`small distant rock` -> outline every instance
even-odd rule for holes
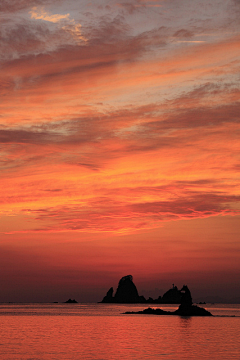
[[[69,298],[66,302],[65,300],[65,303],[79,303],[74,299]]]

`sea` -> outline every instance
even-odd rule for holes
[[[96,359],[100,360],[157,359],[169,359],[173,360],[190,359],[227,360],[240,359],[240,305],[212,304],[200,305],[211,312],[215,317],[190,317],[123,314],[127,311],[139,311],[149,306],[144,305],[88,304],[69,304],[55,303],[53,304],[0,304],[0,359],[6,360],[10,359],[25,360],[39,359],[44,360],[78,359],[89,360]],[[172,311],[177,310],[177,305],[150,306],[154,308],[160,307],[165,310]]]

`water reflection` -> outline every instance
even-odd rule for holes
[[[237,359],[240,352],[240,318],[192,318],[161,316],[120,315],[127,307],[102,306],[93,305],[81,307],[80,304],[76,307],[63,305],[59,306],[47,305],[42,306],[36,305],[29,305],[25,308],[22,304],[19,309],[20,316],[3,315],[3,307],[0,306],[2,313],[0,319],[1,359],[8,359],[85,359],[109,359],[113,360],[122,359],[187,359]],[[16,315],[19,310],[16,304],[12,309]],[[76,315],[79,311],[80,315]]]
[[[191,327],[191,323],[193,318],[191,317],[179,317],[179,327],[183,330],[189,330]]]

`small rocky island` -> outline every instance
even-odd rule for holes
[[[192,301],[192,297],[190,291],[185,284],[180,291],[174,284],[173,287],[165,293],[162,297],[160,296],[155,300],[151,298],[147,299],[143,296],[139,296],[137,288],[133,282],[133,278],[130,274],[120,279],[115,295],[113,295],[114,291],[112,287],[108,290],[106,295],[100,303],[114,303],[135,304],[139,303],[166,304],[180,304],[179,308],[173,312],[167,311],[160,309],[156,309],[148,308],[142,311],[134,312],[127,312],[124,314],[141,314],[164,315],[169,315],[192,316],[212,316],[212,314],[203,308],[193,305]]]
[[[125,312],[125,314],[140,314],[161,315],[168,315],[189,316],[213,316],[211,313],[203,308],[193,305],[190,291],[186,285],[185,284],[181,290],[180,290],[182,294],[181,301],[181,303],[178,309],[172,312],[163,310],[161,309],[155,309],[149,308],[142,310],[144,311],[132,312]]]
[[[65,300],[65,303],[72,303],[70,304],[75,303],[79,303],[74,299],[69,298],[66,302]]]
[[[129,275],[122,277],[119,282],[118,287],[114,296],[113,297],[113,293],[114,291],[112,286],[108,291],[106,295],[101,302],[104,303],[144,303],[147,301],[146,300],[143,296],[139,296],[138,291],[134,283],[133,284],[133,279],[132,275]]]
[[[121,278],[118,285],[115,295],[113,295],[114,291],[112,286],[109,290],[106,295],[102,300],[101,303],[140,303],[163,304],[180,304],[182,295],[180,290],[178,290],[177,286],[174,286],[165,293],[164,293],[162,297],[160,296],[156,299],[149,297],[147,300],[144,296],[140,296],[136,287],[134,283],[133,284],[133,279],[132,275],[128,275]]]

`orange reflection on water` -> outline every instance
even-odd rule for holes
[[[160,317],[156,316],[120,315],[116,316],[96,315],[91,316],[91,314],[81,316],[71,315],[58,315],[61,309],[56,307],[52,316],[46,315],[0,315],[1,355],[3,359],[162,359],[235,359],[239,355],[240,345],[239,339],[240,335],[239,318],[187,318],[164,316]]]

